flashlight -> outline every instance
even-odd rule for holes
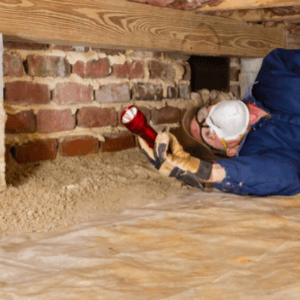
[[[144,114],[139,110],[138,110],[136,106],[133,105],[126,108],[121,115],[121,121],[131,132],[140,136],[146,141],[151,148],[153,148],[154,144],[157,134],[155,130],[147,124],[147,120]]]

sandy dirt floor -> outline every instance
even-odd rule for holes
[[[11,164],[7,170],[8,190],[0,195],[0,300],[110,299],[167,300],[199,299],[270,300],[300,300],[300,285],[299,281],[300,267],[300,195],[289,197],[274,196],[270,197],[241,196],[217,192],[208,186],[204,192],[183,184],[175,179],[163,177],[150,165],[139,149],[131,149],[113,154],[90,157],[72,157],[25,165]]]
[[[53,161],[47,161],[25,164],[17,164],[11,159],[6,174],[8,186],[7,190],[0,195],[0,238],[9,235],[34,232],[44,232],[69,226],[92,219],[101,215],[116,214],[128,208],[141,207],[149,203],[158,202],[170,196],[188,189],[194,189],[174,179],[162,177],[150,164],[138,148],[114,153],[97,155],[86,157],[60,157]]]

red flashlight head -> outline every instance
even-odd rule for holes
[[[149,146],[153,148],[157,133],[147,124],[147,120],[144,114],[139,110],[138,110],[136,106],[133,105],[126,108],[121,115],[121,120],[124,125],[132,132],[135,134],[140,135],[149,145]]]

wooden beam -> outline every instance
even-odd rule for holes
[[[37,42],[91,46],[108,48],[137,49],[156,51],[177,51],[201,55],[257,57],[262,57],[276,47],[285,47],[284,30],[275,28],[265,28],[261,26],[249,26],[245,23],[231,19],[199,15],[192,12],[163,8],[120,0],[22,0],[14,1],[0,0],[0,32],[6,35]]]
[[[287,36],[287,44],[286,48],[289,49],[298,49],[299,51],[300,47],[300,34],[298,33],[299,34],[294,34],[288,33]]]
[[[220,4],[216,6],[211,6],[207,5],[203,7],[197,8],[196,11],[208,11],[229,10],[235,10],[256,9],[263,8],[278,7],[295,6],[299,6],[299,0],[225,0]]]

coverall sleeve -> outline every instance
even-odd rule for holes
[[[256,78],[256,93],[255,97],[264,107],[269,113],[279,112],[291,115],[300,115],[299,95],[300,93],[300,50],[275,49],[264,58],[262,66]]]
[[[291,195],[300,192],[300,170],[298,162],[286,155],[282,155],[282,153],[270,152],[272,153],[255,154],[255,155],[221,159],[215,162],[225,168],[226,172],[226,176],[221,183],[213,183],[213,186],[222,191],[244,195],[256,195],[260,196],[275,195]]]

